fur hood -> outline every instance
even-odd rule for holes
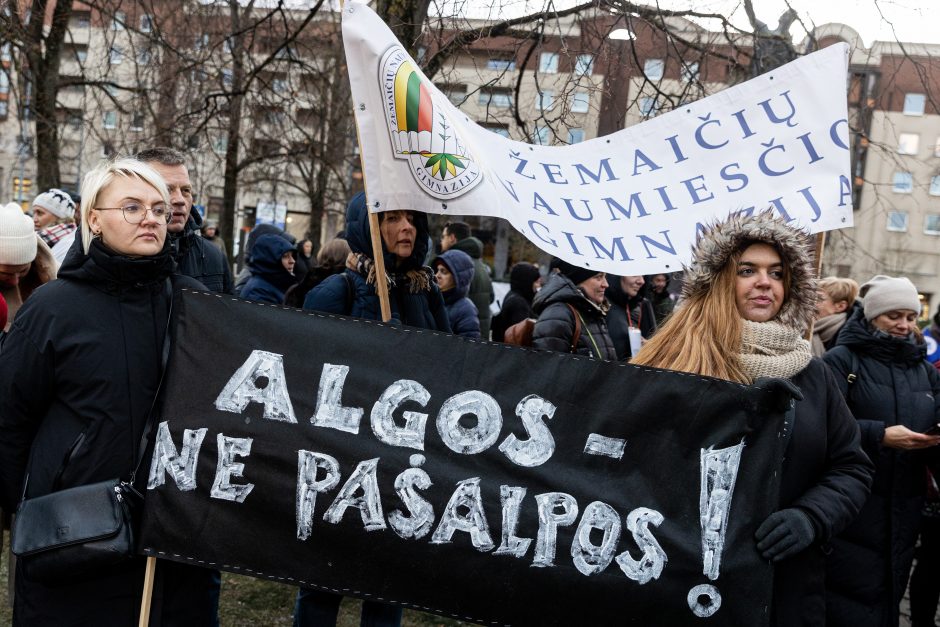
[[[813,264],[814,249],[811,236],[805,231],[789,226],[780,218],[767,211],[749,217],[739,213],[706,227],[694,249],[692,266],[686,269],[683,287],[683,298],[688,298],[709,290],[728,259],[746,243],[762,242],[774,246],[781,255],[790,275],[790,290],[776,320],[784,325],[801,330],[806,329],[813,317],[817,298],[815,272]]]

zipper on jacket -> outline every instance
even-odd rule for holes
[[[83,430],[75,439],[64,456],[63,461],[52,482],[52,491],[58,491],[62,476],[75,457],[76,453],[85,439],[85,430]]]

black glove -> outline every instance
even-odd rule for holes
[[[760,526],[756,531],[757,547],[763,558],[775,562],[788,558],[800,552],[809,546],[815,538],[816,534],[813,524],[808,515],[802,510],[798,508],[788,508],[771,514]]]

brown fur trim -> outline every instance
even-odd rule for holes
[[[789,273],[790,288],[785,301],[775,320],[800,331],[808,326],[814,314],[817,297],[812,238],[807,232],[790,226],[781,218],[774,216],[770,210],[749,216],[738,213],[706,227],[694,249],[692,266],[686,269],[683,288],[683,297],[688,298],[708,291],[722,269],[732,255],[748,242],[761,242],[773,245],[780,253]]]

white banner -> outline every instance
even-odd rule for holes
[[[507,220],[539,248],[576,265],[623,276],[678,270],[690,260],[691,247],[700,226],[732,212],[772,209],[793,224],[817,232],[853,226],[846,88],[848,47],[842,43],[801,58],[774,71],[619,132],[570,146],[554,147],[532,145],[507,139],[475,124],[427,79],[381,19],[367,5],[349,2],[343,12],[343,35],[362,154],[368,200],[373,211],[408,209],[440,214],[497,216]]]

